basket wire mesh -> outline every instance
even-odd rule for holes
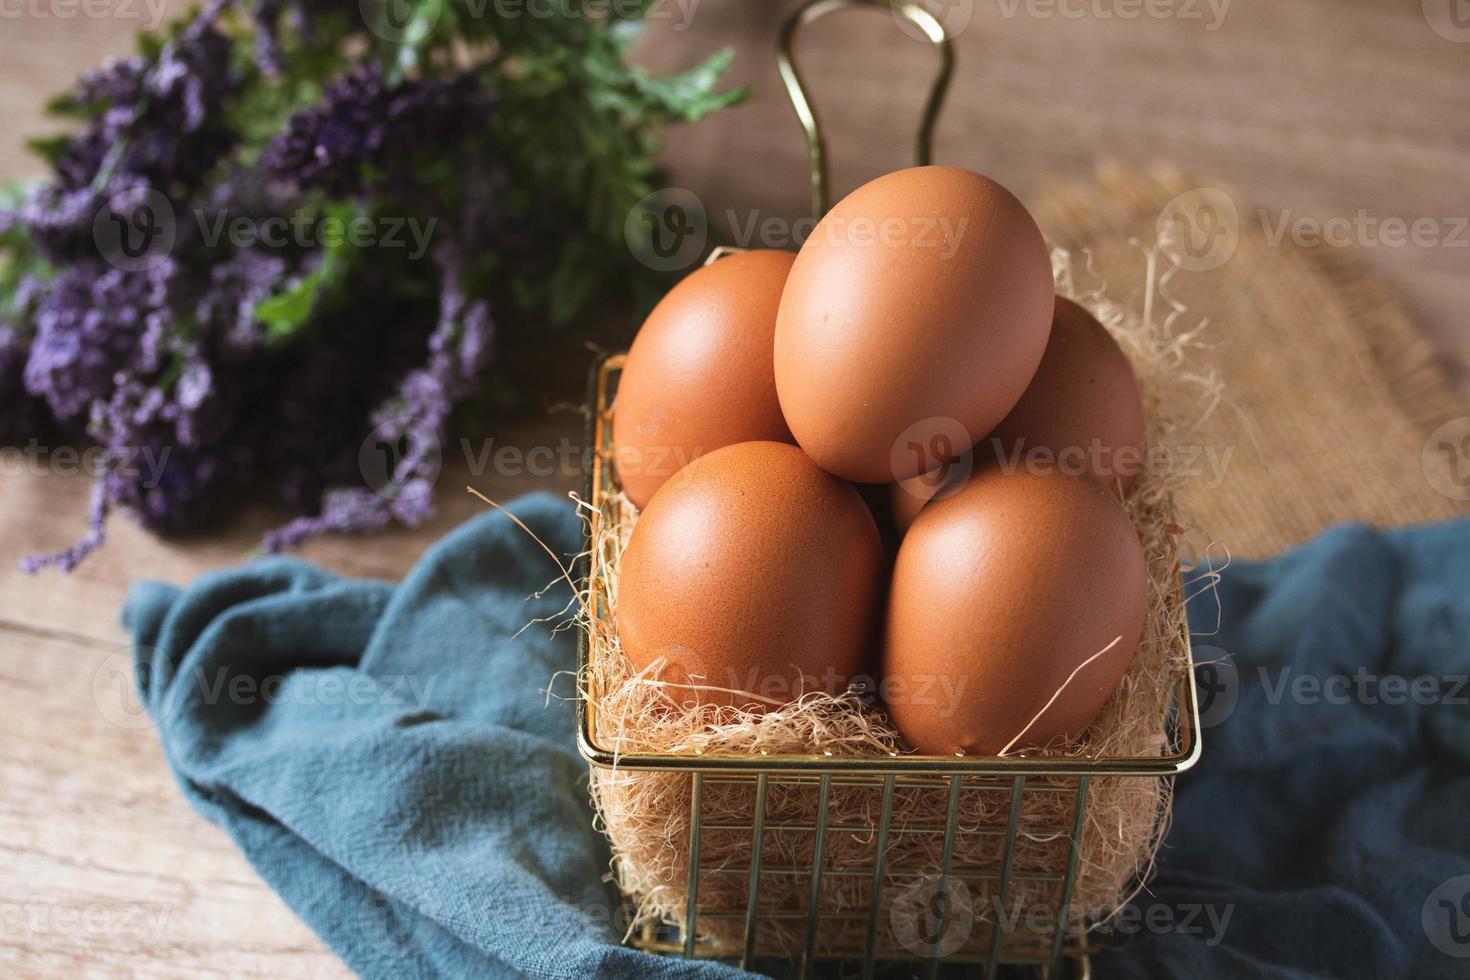
[[[968,757],[901,754],[869,758],[834,758],[823,755],[690,755],[615,751],[597,738],[600,693],[591,661],[599,654],[579,632],[579,674],[586,680],[578,705],[579,749],[591,765],[626,772],[678,772],[689,778],[690,828],[687,844],[689,885],[684,921],[673,936],[669,925],[646,924],[633,938],[636,945],[652,952],[734,960],[749,968],[761,957],[791,955],[790,946],[760,942],[763,923],[784,920],[801,925],[800,976],[809,976],[818,959],[861,960],[863,977],[871,977],[879,961],[928,960],[927,975],[935,977],[940,961],[976,963],[989,978],[1004,964],[1028,965],[1054,974],[1065,955],[1082,956],[1084,943],[1068,926],[1089,786],[1098,777],[1168,778],[1189,768],[1200,756],[1199,715],[1187,634],[1180,637],[1186,655],[1173,683],[1173,708],[1166,724],[1170,751],[1156,756],[1091,758],[1063,757]],[[616,491],[611,430],[615,384],[626,355],[608,354],[596,361],[589,379],[587,440],[593,451],[584,496],[595,510],[617,520],[622,501]],[[1062,794],[1070,820],[1046,829],[1063,842],[1050,869],[1019,869],[1014,862],[1023,799],[1038,793]],[[886,891],[900,879],[930,879],[934,883],[924,936],[900,948],[879,946]],[[976,915],[989,938],[982,948],[950,953],[941,948],[948,933],[953,881],[993,884],[994,916]],[[754,803],[747,817],[736,822],[710,823],[703,818],[707,794],[725,785],[753,789]],[[833,834],[863,835],[874,841],[871,866],[863,870],[827,868],[823,859]],[[701,841],[710,832],[749,834],[749,861],[744,867],[712,866],[702,860]],[[810,876],[808,899],[802,908],[773,910],[761,907],[761,883],[776,875]],[[1008,793],[1008,820],[1003,824],[965,827],[958,819],[963,795],[978,793]],[[888,857],[905,835],[944,835],[939,867],[892,867]],[[1055,899],[1046,916],[1003,919],[1012,886],[1021,880],[1054,887]],[[767,817],[773,789],[800,787],[817,794],[812,822],[774,822]],[[834,911],[822,907],[823,885],[830,877],[864,875],[869,883],[868,902],[863,909]],[[829,814],[833,789],[868,787],[879,800],[876,820],[831,821]],[[892,819],[896,792],[931,793],[944,820],[913,826],[899,825]],[[742,876],[748,893],[742,909],[706,909],[701,903],[701,887],[715,876]],[[985,835],[1003,840],[994,864],[953,869],[956,838]],[[799,865],[766,863],[769,842],[776,835],[811,835],[810,859]],[[860,940],[836,951],[820,942],[822,926],[860,923]],[[737,922],[741,939],[734,943],[700,939],[700,923]],[[596,566],[589,566],[589,596],[596,615],[605,614],[607,601]],[[588,524],[583,549],[597,558]]]

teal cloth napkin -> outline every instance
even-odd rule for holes
[[[366,977],[737,977],[734,968],[653,957],[621,947],[616,896],[604,880],[609,854],[592,824],[571,704],[546,695],[554,674],[574,668],[574,634],[551,626],[564,620],[571,593],[542,549],[502,514],[489,513],[465,524],[427,552],[401,585],[345,580],[297,561],[274,558],[203,578],[185,590],[147,582],[134,587],[123,616],[138,642],[138,682],[179,783],[195,808],[227,830],[260,873],[354,970]],[[1178,781],[1174,820],[1153,884],[1121,920],[1133,927],[1092,963],[1099,978],[1470,977],[1470,722],[1463,675],[1470,674],[1470,521],[1385,533],[1342,527],[1273,562],[1232,565],[1219,591],[1220,609],[1205,599],[1190,608],[1200,655],[1207,724],[1204,760]],[[565,501],[534,495],[511,508],[564,560],[579,550],[577,519]]]
[[[1119,952],[1094,959],[1098,980],[1208,977],[1304,980],[1323,978],[1470,980],[1470,566],[1470,520],[1379,533],[1359,525],[1339,526],[1272,562],[1231,564],[1218,591],[1219,608],[1205,596],[1190,607],[1205,724],[1203,760],[1177,781],[1173,820],[1151,887],[1126,911]]]
[[[651,956],[620,946],[619,905],[606,877],[609,852],[590,821],[584,765],[575,749],[573,705],[546,695],[554,674],[575,667],[573,634],[551,628],[564,618],[571,592],[544,551],[501,513],[474,518],[428,550],[402,584],[346,580],[296,560],[273,558],[204,577],[184,591],[154,582],[134,586],[122,617],[136,638],[138,682],[174,773],[191,804],[229,833],[259,873],[353,970],[365,977],[744,977],[727,967]],[[580,550],[577,518],[565,501],[538,494],[510,508],[565,561]],[[560,694],[572,693],[571,679],[561,679]]]

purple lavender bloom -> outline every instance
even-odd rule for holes
[[[386,84],[381,67],[375,61],[356,66],[327,88],[320,105],[301,111],[289,121],[286,131],[265,149],[260,165],[279,180],[305,188],[318,188],[338,197],[351,197],[388,182],[412,180],[407,168],[414,155],[429,146],[441,153],[459,143],[466,135],[482,131],[496,103],[476,73],[464,73],[449,79],[410,79],[391,87]],[[370,182],[365,175],[369,168],[378,175]]]
[[[16,221],[26,227],[30,241],[53,262],[60,264],[88,257],[96,257],[97,251],[93,235],[93,220],[105,199],[89,187],[68,189],[60,185],[41,185],[31,191],[13,216]]]
[[[33,574],[49,566],[55,567],[62,572],[69,572],[105,542],[105,524],[111,508],[106,477],[102,475],[94,481],[89,506],[87,531],[81,542],[54,554],[31,556],[20,561],[20,569],[27,574]]]
[[[215,4],[165,43],[153,62],[137,57],[111,61],[80,79],[71,94],[78,107],[93,114],[86,127],[63,147],[56,165],[56,195],[61,196],[85,190],[102,191],[116,178],[143,183],[162,191],[195,183],[235,146],[236,138],[225,125],[224,101],[236,86],[230,40],[215,27],[219,4]]]
[[[89,118],[82,130],[63,145],[55,163],[55,181],[32,191],[15,216],[27,227],[31,241],[53,262],[62,266],[97,254],[92,221],[106,202],[120,193],[156,190],[172,200],[180,210],[190,188],[202,181],[237,145],[237,136],[226,125],[225,101],[236,85],[230,40],[214,26],[222,5],[217,2],[165,43],[154,61],[136,57],[112,61],[79,79],[72,93],[73,104]]]
[[[262,301],[280,291],[287,280],[290,267],[286,257],[265,249],[244,248],[235,250],[231,256],[213,267],[209,273],[209,287],[195,307],[194,315],[201,324],[208,324],[218,338],[221,353],[234,359],[248,356],[258,350],[265,338],[265,327],[256,316],[256,309]]]
[[[317,187],[339,197],[351,197],[362,190],[362,166],[382,151],[385,133],[384,118],[388,98],[380,66],[375,63],[357,66],[326,88],[320,105],[303,110],[290,119],[284,133],[267,146],[260,159],[261,168],[283,182],[293,182],[302,187]]]
[[[437,436],[446,430],[453,406],[474,391],[493,350],[494,331],[487,301],[467,298],[462,289],[462,256],[446,245],[435,252],[441,275],[439,323],[428,341],[428,362],[406,375],[395,394],[376,409],[371,418],[374,433],[391,442],[401,440],[407,447],[383,485],[366,488],[340,488],[327,493],[321,513],[299,518],[266,535],[263,546],[272,552],[295,547],[306,540],[330,532],[359,532],[378,529],[393,521],[414,527],[433,515],[431,476],[437,476],[441,449]]]
[[[79,107],[96,111],[96,119],[64,147],[55,167],[58,187],[70,191],[87,188],[95,181],[114,146],[140,118],[149,64],[145,59],[136,56],[124,59],[109,59],[101,68],[83,75],[73,87],[72,97]]]
[[[167,533],[195,527],[217,508],[211,494],[220,478],[248,464],[248,452],[225,438],[228,416],[220,404],[227,392],[214,386],[206,363],[184,353],[185,365],[169,390],[132,379],[122,382],[106,405],[95,406],[89,431],[108,452],[106,497],[110,506],[127,507],[150,530]]]
[[[295,549],[308,540],[329,533],[358,533],[385,528],[392,519],[392,515],[384,500],[371,490],[354,488],[333,490],[326,495],[320,513],[296,518],[285,525],[266,534],[262,543],[264,549],[271,553]]]
[[[283,71],[286,58],[284,33],[289,30],[304,44],[309,45],[316,40],[318,20],[324,15],[342,10],[338,0],[257,0],[251,7],[250,14],[256,28],[255,59],[257,66],[268,75],[278,75]]]
[[[149,327],[170,315],[166,306],[169,263],[144,273],[129,273],[100,264],[72,265],[53,278],[34,315],[35,333],[24,370],[26,390],[47,402],[55,418],[63,423],[84,421],[93,403],[110,399],[119,370],[130,363]]]

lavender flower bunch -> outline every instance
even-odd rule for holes
[[[74,547],[24,563],[69,570],[103,542],[108,514],[121,507],[155,533],[176,533],[207,525],[241,490],[268,488],[301,515],[265,538],[268,550],[292,547],[317,534],[419,524],[433,511],[429,483],[451,417],[483,397],[497,337],[493,308],[506,330],[544,330],[572,319],[595,296],[631,305],[656,286],[625,241],[624,216],[657,185],[657,135],[667,123],[696,120],[742,96],[716,90],[728,51],[684,75],[657,79],[627,64],[626,53],[644,5],[551,4],[532,22],[471,0],[436,0],[392,7],[280,0],[215,0],[129,57],[83,77],[51,108],[78,123],[72,135],[35,145],[52,166],[51,178],[0,207],[0,444],[85,437],[102,448],[86,534]],[[373,446],[383,449],[381,466],[363,463]]]

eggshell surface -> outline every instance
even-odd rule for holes
[[[883,560],[878,530],[865,504],[852,487],[820,469],[796,446],[771,442],[750,442],[722,448],[696,459],[658,491],[640,515],[622,556],[615,613],[621,644],[635,670],[651,669],[656,679],[704,689],[671,688],[679,703],[750,704],[769,708],[816,689],[839,693],[864,672],[874,642]],[[756,694],[760,701],[731,691]]]
[[[1023,460],[1028,453],[1036,453],[1038,461],[1050,460],[1067,472],[1089,472],[1111,488],[1126,490],[1143,469],[1146,419],[1138,384],[1127,356],[1102,324],[1077,303],[1058,297],[1050,338],[1037,373],[1018,403],[984,442],[986,454],[999,459]]]
[[[892,575],[883,655],[884,693],[890,715],[905,739],[921,753],[994,755],[1013,743],[1015,748],[1043,746],[1057,737],[1078,735],[1103,707],[1131,660],[1145,621],[1148,594],[1145,558],[1137,534],[1120,502],[1090,476],[1069,476],[1054,472],[1003,471],[993,465],[981,469],[961,490],[926,505],[904,537]]]
[[[637,507],[644,507],[664,481],[697,456],[734,443],[760,440],[793,441],[776,397],[773,363],[773,337],[779,300],[795,255],[775,250],[758,250],[726,256],[688,275],[661,300],[642,326],[631,347],[619,379],[613,422],[614,457],[620,485]]]
[[[886,483],[913,477],[944,461],[913,453],[909,444],[927,446],[931,421],[957,428],[961,446],[948,437],[933,455],[960,454],[1003,419],[1025,391],[1041,359],[1052,321],[1054,290],[1048,249],[1033,219],[1011,193],[991,179],[961,168],[934,166],[897,171],[867,183],[837,204],[816,226],[796,257],[781,298],[774,339],[775,382],[782,410],[797,442],[824,469],[855,482]]]

